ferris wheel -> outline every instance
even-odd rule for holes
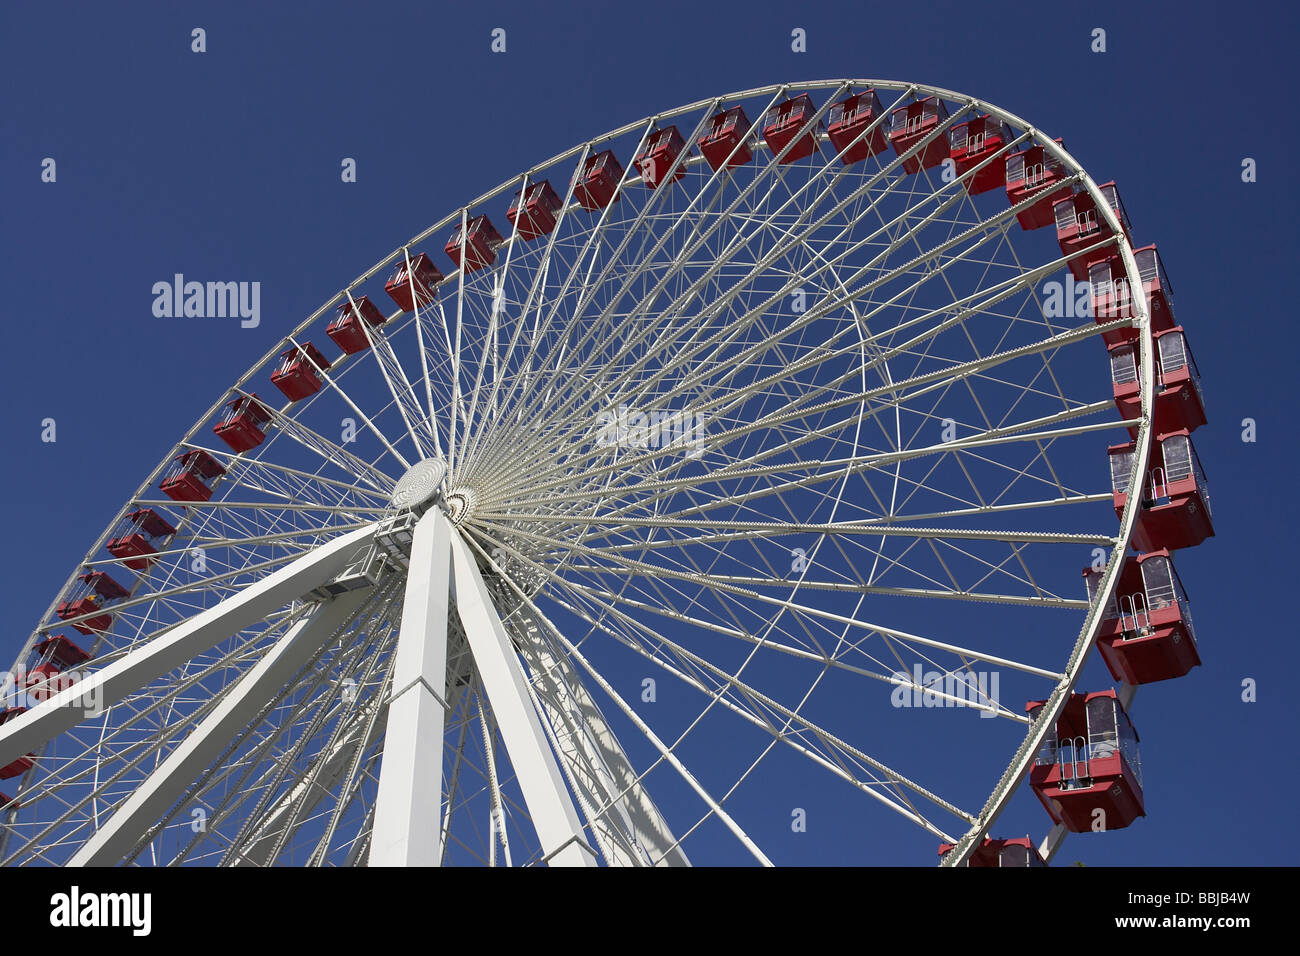
[[[841,80],[769,87],[705,100],[623,126],[535,166],[434,223],[346,286],[243,373],[149,474],[60,589],[13,665],[0,718],[1,863],[182,865],[651,865],[807,862],[796,835],[801,811],[838,829],[850,863],[868,846],[906,847],[906,859],[976,864],[992,853],[1038,865],[1104,805],[1114,830],[1142,813],[1140,769],[1126,709],[1136,684],[1178,676],[1199,662],[1187,604],[1168,553],[1212,535],[1203,473],[1186,435],[1204,420],[1199,383],[1155,249],[1136,249],[1114,184],[1097,185],[1060,144],[1016,116],[965,95],[911,83]],[[1026,780],[1049,812],[1047,840],[995,840],[990,830]],[[1121,686],[1085,694],[1075,684],[1096,646]]]

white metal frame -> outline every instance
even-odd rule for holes
[[[789,747],[792,725],[830,745],[805,754],[931,832],[948,836],[903,795],[916,793],[969,824],[944,865],[963,864],[1023,780],[1047,729],[1054,724],[1096,638],[1137,513],[1134,497],[1112,536],[1046,531],[962,532],[914,521],[946,521],[976,508],[907,515],[902,522],[721,521],[706,512],[671,520],[634,515],[626,504],[596,514],[579,510],[620,469],[653,464],[649,453],[600,464],[598,452],[585,452],[586,486],[569,489],[559,468],[530,473],[530,455],[555,436],[470,433],[478,411],[510,407],[520,420],[564,422],[561,437],[575,438],[604,396],[614,395],[646,362],[635,350],[650,345],[676,349],[658,375],[679,374],[689,384],[703,384],[693,365],[720,357],[738,334],[757,328],[767,308],[809,277],[795,274],[767,300],[748,303],[725,335],[651,326],[606,356],[621,371],[599,378],[600,390],[586,397],[563,395],[539,386],[558,379],[560,365],[547,368],[539,343],[562,321],[566,289],[590,304],[608,281],[623,290],[606,302],[574,350],[592,340],[618,315],[620,302],[644,278],[644,265],[618,276],[618,259],[663,210],[693,225],[676,261],[685,261],[734,228],[727,250],[743,252],[764,227],[743,219],[749,203],[766,202],[787,174],[772,158],[724,206],[720,187],[730,174],[715,171],[684,210],[670,211],[670,188],[662,188],[629,221],[613,226],[613,205],[598,215],[580,249],[563,249],[559,225],[544,246],[507,351],[526,349],[529,372],[505,386],[484,382],[485,360],[467,393],[461,386],[468,278],[463,269],[445,280],[457,289],[456,315],[450,321],[441,302],[396,314],[379,330],[359,320],[392,403],[369,416],[346,390],[345,379],[365,358],[343,359],[321,375],[325,388],[303,404],[273,412],[275,432],[322,460],[316,474],[261,458],[205,448],[224,462],[236,488],[253,488],[274,500],[277,513],[297,514],[317,525],[267,532],[254,517],[269,508],[263,500],[194,502],[177,541],[163,557],[209,542],[240,555],[284,544],[289,552],[251,569],[265,577],[246,583],[249,568],[213,573],[203,583],[224,598],[150,638],[118,648],[96,644],[109,661],[83,682],[0,728],[0,765],[51,741],[83,717],[75,704],[92,691],[112,708],[136,690],[354,571],[375,538],[375,519],[387,513],[388,469],[409,467],[408,456],[444,455],[439,427],[443,420],[447,438],[448,484],[491,472],[499,483],[481,490],[474,512],[482,521],[511,523],[523,509],[555,509],[528,517],[539,525],[581,527],[577,542],[521,527],[500,545],[510,563],[561,583],[557,569],[598,558],[628,575],[654,573],[670,590],[688,585],[745,596],[772,608],[771,628],[788,617],[1035,673],[1055,685],[1040,717],[979,812],[964,811],[623,612],[618,595],[576,585],[555,595],[560,606],[710,697],[705,711],[716,706],[754,722],[754,714],[733,700],[763,701],[783,722],[763,727]],[[542,849],[542,859],[562,864],[687,862],[679,843],[688,833],[674,837],[583,684],[600,679],[576,644],[567,641],[522,591],[518,596],[532,623],[503,619],[478,564],[494,568],[507,588],[521,590],[484,550],[490,543],[472,528],[455,527],[438,506],[418,521],[408,563],[401,625],[385,698],[366,712],[371,726],[384,729],[382,762],[370,831],[351,856],[377,865],[440,863],[445,852],[451,801],[442,807],[444,735],[462,700],[448,701],[449,635],[453,597],[481,691],[492,709],[482,728],[494,802],[493,860],[498,838],[509,855],[493,741],[500,733]],[[808,601],[753,593],[761,581],[706,571],[670,572],[637,556],[669,545],[665,537],[596,550],[582,542],[643,528],[650,534],[688,526],[701,532],[695,540],[709,546],[754,533],[1099,545],[1112,549],[1093,603],[1063,668],[1040,668],[952,643],[818,610]],[[802,314],[784,333],[805,329],[846,301],[866,299],[862,328],[936,276],[952,292],[952,314],[928,310],[889,330],[916,328],[902,345],[868,334],[861,343],[828,343],[830,356],[875,349],[854,372],[882,371],[886,384],[848,388],[845,382],[819,407],[850,410],[938,394],[955,382],[1096,337],[1103,327],[1083,324],[1027,345],[900,379],[889,368],[890,357],[916,349],[1060,269],[1064,259],[1022,271],[1002,284],[959,297],[946,270],[971,250],[1000,241],[1018,206],[968,227],[930,251],[937,264],[916,283],[877,303],[870,298],[916,267],[912,261],[881,274],[873,265],[901,252],[922,226],[950,221],[944,218],[964,200],[960,182],[936,189],[909,224],[883,221],[812,276],[825,275],[844,291]],[[106,819],[74,855],[74,863],[108,862],[138,848],[159,813],[280,682],[330,638],[369,590],[347,591],[291,624],[198,723],[198,729],[163,757],[144,785]],[[1010,444],[1040,447],[1114,424],[1071,424],[1105,401],[1070,408],[1052,418],[987,426],[949,442],[839,461],[779,461],[771,448],[746,462],[746,474],[783,476],[783,483],[727,502],[783,501],[782,494],[807,486],[817,471],[838,466],[846,477],[933,456],[974,453]],[[232,388],[233,396],[251,394],[251,379],[344,300],[354,305],[357,286],[403,260],[409,269],[412,249],[456,223],[465,224],[473,209],[576,158],[579,166],[598,143],[637,133],[636,153],[655,130],[680,117],[696,117],[694,139],[714,109],[739,100],[766,99],[745,139],[754,140],[768,109],[792,90],[779,85],[694,104],[629,125],[558,155],[448,215],[366,272],[291,332]],[[922,149],[968,113],[986,112],[1021,132],[985,164],[1028,142],[1041,144],[1090,193],[1116,238],[1132,286],[1138,269],[1119,223],[1087,173],[1049,137],[1005,111],[951,91],[900,82],[832,80],[798,86],[799,91],[823,91],[830,95],[785,149],[813,131],[833,101],[849,89],[872,87],[906,96],[935,96],[956,106],[926,139],[908,152]],[[904,155],[815,216],[798,199],[845,175],[833,160],[774,210],[789,215],[773,244],[753,265],[756,270],[776,264],[877,189],[884,196],[909,188],[898,173]],[[382,448],[379,459],[368,463],[300,420],[303,410],[333,395],[363,423]],[[808,580],[799,586],[862,593],[1083,608],[1084,601]],[[673,754],[608,685],[601,688],[759,860],[767,860]],[[627,306],[635,312],[662,294],[671,296],[667,310],[683,309],[716,286],[725,256],[685,288],[671,288],[667,273]],[[228,397],[223,396],[144,482],[109,528],[139,504],[169,505],[148,490],[176,452],[202,445],[198,433]],[[1139,336],[1142,415],[1134,467],[1146,461],[1154,372],[1148,335]],[[349,766],[348,778],[361,785],[358,762],[379,732],[346,738],[350,742],[319,767],[332,781]],[[809,660],[813,655],[772,631],[746,635],[733,624],[689,617],[696,625]],[[142,614],[160,600],[184,601],[194,583],[133,588],[121,611]],[[426,342],[441,332],[450,369],[449,408],[437,408]],[[804,420],[800,406],[709,435],[713,445]],[[516,229],[505,242],[489,323],[494,364],[502,295],[520,245]],[[689,477],[656,477],[641,483],[639,505],[651,509],[691,486]],[[418,339],[421,370],[413,382],[387,338],[409,327]],[[722,419],[757,387],[718,393],[700,404]],[[552,265],[572,254],[577,265],[549,301],[541,291]],[[850,250],[881,247],[873,264],[840,274]],[[1109,497],[1071,495],[1014,505],[1017,511]],[[809,354],[772,374],[815,368],[827,355]],[[666,187],[679,167],[699,170],[702,160],[684,153],[664,177]],[[325,464],[343,467],[366,487],[324,475]],[[558,567],[545,567],[535,556],[560,548],[568,553]],[[822,436],[815,428],[784,446],[795,452]],[[740,357],[765,359],[772,342],[755,342]],[[571,183],[558,216],[562,224],[575,208]],[[1145,332],[1149,319],[1138,295],[1134,325]],[[95,541],[85,566],[112,564],[94,558],[109,533]],[[41,625],[26,644],[20,662],[50,626]],[[666,233],[645,254],[646,263],[666,247]],[[1056,852],[1062,834],[1049,835],[1044,852]],[[618,237],[602,266],[600,245]],[[402,425],[392,440],[380,421]],[[526,478],[533,497],[514,490]],[[668,653],[646,654],[650,641]],[[624,188],[640,183],[634,169]],[[889,109],[862,136],[872,135]]]

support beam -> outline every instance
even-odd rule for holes
[[[349,592],[317,609],[291,627],[263,657],[227,691],[220,702],[121,805],[69,860],[71,866],[108,866],[116,864],[146,836],[151,826],[183,795],[187,787],[229,746],[231,740],[352,617],[369,595],[369,590]]]
[[[596,703],[565,656],[553,654],[541,635],[541,625],[528,616],[512,629],[520,636],[521,652],[538,687],[538,697],[555,729],[559,752],[569,772],[569,779],[603,854],[611,865],[687,866],[689,862],[644,786],[638,781],[632,766]]]
[[[446,713],[447,655],[452,530],[446,516],[435,506],[421,517],[414,530],[401,624],[392,675],[379,784],[368,858],[369,866],[438,866],[442,860],[440,845],[443,743]]]
[[[361,556],[374,537],[373,525],[343,535],[303,555],[211,608],[198,613],[0,727],[0,766],[49,743],[52,739],[94,715],[87,710],[86,701],[98,701],[103,708],[110,708],[152,681],[205,652],[328,581]]]
[[[549,865],[595,866],[597,862],[594,850],[589,845],[539,716],[531,701],[527,680],[512,643],[500,619],[471,551],[459,535],[452,535],[453,584],[458,610],[472,653],[546,859]]]
[[[1039,853],[1046,863],[1050,864],[1069,832],[1064,825],[1058,823],[1053,826],[1038,848]]]

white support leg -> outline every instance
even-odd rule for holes
[[[552,654],[534,621],[525,619],[516,630],[520,632],[523,656],[538,684],[538,696],[555,730],[559,752],[569,771],[569,778],[601,850],[612,865],[634,865],[687,866],[689,862],[644,786],[637,782],[631,764],[596,703],[565,656]]]
[[[441,792],[447,673],[447,648],[452,530],[449,521],[438,508],[432,508],[418,521],[413,537],[401,626],[392,675],[379,784],[368,861],[369,866],[436,866],[440,864]]]
[[[457,534],[452,536],[453,580],[458,609],[472,653],[546,859],[549,865],[596,866],[596,856],[587,841],[536,709],[532,706],[526,678],[510,639],[497,613],[470,550]]]
[[[370,594],[368,590],[347,592],[293,625],[265,655],[224,695],[220,703],[167,757],[70,859],[69,866],[107,866],[116,864],[143,839],[151,826],[181,797],[186,787],[229,745],[231,740],[312,656],[342,627]]]
[[[97,701],[104,709],[113,706],[147,684],[215,646],[328,581],[358,558],[374,537],[373,525],[346,534],[300,557],[232,596],[192,617],[0,727],[0,767],[30,751],[37,750],[62,733],[94,715],[87,708],[87,701]]]

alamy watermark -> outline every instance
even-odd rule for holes
[[[601,412],[594,441],[597,446],[636,449],[681,450],[688,459],[702,455],[706,430],[705,418],[702,414],[685,411],[660,410],[647,413],[626,405],[619,405],[617,409]]]
[[[1072,274],[1067,274],[1064,283],[1054,280],[1044,283],[1041,290],[1042,296],[1042,312],[1045,318],[1093,318],[1093,296],[1091,284],[1086,280],[1076,282]]]
[[[895,671],[889,681],[896,685],[891,694],[891,704],[896,708],[970,707],[981,709],[980,718],[996,717],[1000,695],[1000,676],[998,672],[954,672],[924,671],[921,664],[917,663],[910,674],[906,671]]]
[[[153,315],[160,318],[183,317],[212,318],[238,317],[242,328],[256,328],[260,323],[260,281],[203,282],[185,281],[184,274],[176,273],[171,282],[161,281],[154,283],[152,290],[154,296]]]
[[[102,684],[84,680],[90,672],[67,671],[48,674],[38,669],[30,671],[0,671],[0,703],[5,707],[20,707],[31,709],[65,691],[74,688],[79,690],[64,702],[64,706],[81,710],[85,717],[97,717],[103,713],[104,697],[104,688]]]

